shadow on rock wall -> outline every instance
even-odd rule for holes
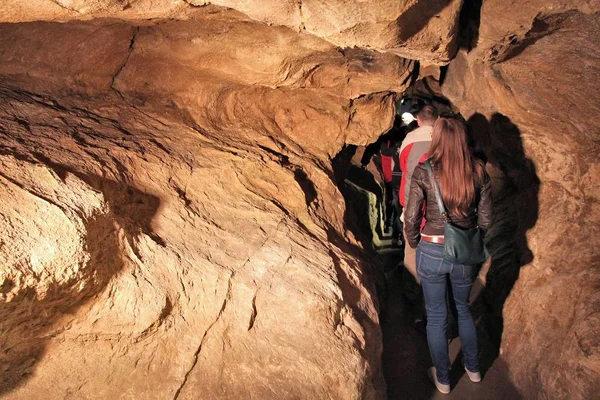
[[[476,47],[479,39],[479,31],[481,14],[482,0],[464,0],[464,2],[459,17],[459,47],[470,51]]]
[[[92,175],[87,175],[73,171],[69,167],[54,163],[42,155],[36,155],[34,160],[27,156],[12,155],[16,157],[34,163],[39,161],[53,169],[61,179],[65,179],[67,173],[71,173],[103,193],[109,206],[109,213],[95,216],[85,221],[86,234],[84,247],[89,256],[83,279],[63,284],[55,284],[48,289],[47,294],[43,299],[36,298],[36,294],[33,289],[21,291],[8,302],[0,302],[0,367],[2,374],[0,381],[0,396],[5,395],[23,384],[34,372],[36,365],[43,356],[49,341],[57,335],[66,330],[76,311],[92,299],[103,292],[113,277],[124,268],[122,239],[118,235],[121,227],[134,252],[136,238],[142,232],[157,240],[150,227],[152,219],[159,207],[161,201],[156,197],[145,193],[131,186]],[[18,283],[6,281],[0,290],[4,294],[10,291]]]
[[[163,247],[166,245],[163,239],[154,232],[151,226],[152,221],[160,206],[160,198],[142,191],[126,183],[127,177],[124,166],[117,165],[124,182],[119,182],[94,175],[85,174],[74,170],[68,166],[56,163],[41,153],[34,153],[35,159],[50,167],[63,181],[67,173],[71,173],[93,188],[102,193],[110,208],[116,222],[124,231],[135,252],[135,240],[141,233],[149,236],[154,242]]]
[[[351,244],[343,238],[333,229],[328,229],[328,237],[330,241],[348,254],[353,254],[368,261],[373,272],[369,276],[373,276],[375,288],[379,302],[378,306],[380,314],[383,314],[386,304],[385,299],[387,295],[383,265],[374,250],[374,236],[383,237],[380,221],[383,219],[381,214],[383,193],[382,187],[375,179],[372,173],[355,165],[351,161],[357,150],[357,146],[351,145],[345,147],[337,154],[332,163],[336,184],[346,203],[344,218],[345,225],[361,244],[362,248]]]
[[[467,121],[473,138],[487,159],[489,172],[492,180],[493,194],[493,222],[486,236],[487,245],[491,255],[491,265],[486,278],[486,285],[482,299],[484,306],[487,331],[495,347],[499,349],[503,328],[503,310],[504,304],[519,276],[520,268],[532,262],[534,256],[528,245],[526,232],[535,226],[539,212],[539,201],[538,196],[540,183],[533,161],[525,156],[520,130],[503,114],[494,114],[489,121],[486,117],[480,114],[475,114]]]
[[[356,146],[346,146],[333,160],[334,173],[338,187],[348,205],[345,211],[345,223],[365,249],[371,249],[375,241],[379,241],[383,234],[380,222],[384,218],[381,214],[382,207],[383,189],[370,171],[360,168],[350,162],[357,150]],[[376,151],[369,154],[367,149],[361,161],[367,163],[379,149],[379,144],[375,142]],[[374,198],[368,198],[371,194]]]
[[[396,21],[397,26],[400,28],[399,38],[400,42],[405,42],[425,28],[431,19],[437,15],[451,3],[447,1],[433,0],[421,0],[415,2],[405,11],[400,16]]]

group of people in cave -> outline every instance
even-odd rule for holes
[[[427,371],[430,379],[439,391],[445,394],[450,392],[450,363],[448,347],[457,323],[462,349],[465,371],[472,382],[481,382],[476,328],[469,306],[469,297],[479,266],[471,263],[459,264],[447,261],[444,257],[444,230],[446,222],[465,229],[479,228],[484,235],[491,222],[491,192],[490,179],[485,170],[483,158],[477,155],[470,140],[464,120],[457,116],[439,116],[435,105],[417,101],[401,104],[392,129],[380,138],[379,149],[385,196],[385,231],[392,236],[394,245],[404,246],[403,293],[406,298],[421,311],[415,321],[415,328],[426,334],[433,366]],[[436,197],[436,188],[441,195],[442,208]],[[402,113],[400,108],[409,109]]]

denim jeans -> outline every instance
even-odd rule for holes
[[[416,249],[417,271],[424,293],[427,318],[427,336],[430,353],[440,383],[449,384],[450,359],[448,354],[447,329],[447,310],[446,297],[448,281],[450,281],[458,315],[458,325],[465,365],[470,372],[479,372],[477,334],[475,326],[468,303],[471,290],[476,271],[476,265],[469,265],[453,264],[442,259],[443,245],[435,244],[421,241]]]

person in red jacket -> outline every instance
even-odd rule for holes
[[[416,115],[418,128],[408,133],[401,145],[399,151],[399,156],[400,168],[402,172],[402,177],[399,194],[400,205],[405,208],[408,201],[408,193],[413,172],[416,166],[427,158],[427,153],[431,143],[432,127],[438,117],[438,113],[435,107],[431,105],[425,105]],[[418,284],[418,279],[416,271],[416,251],[406,245],[404,259],[404,266]],[[404,293],[407,298],[412,301],[416,301],[420,290],[418,286],[411,291],[406,283],[404,286]],[[406,244],[406,232],[403,230],[404,241]],[[404,222],[403,215],[400,219]]]
[[[382,173],[384,177],[385,187],[386,211],[385,228],[386,232],[392,231],[392,244],[396,246],[402,246],[402,226],[400,220],[401,208],[399,202],[399,191],[401,180],[401,174],[398,150],[401,142],[406,135],[407,128],[403,125],[403,121],[400,116],[396,116],[392,129],[384,135],[380,150],[380,154],[382,162]]]
[[[396,116],[392,129],[381,138],[380,151],[383,178],[385,186],[385,232],[392,230],[392,237],[396,244],[402,245],[402,239],[398,240],[402,232],[399,228],[400,208],[398,200],[398,195],[401,173],[399,164],[398,153],[399,146],[401,141],[405,136],[406,128],[402,126],[402,119]]]
[[[389,137],[389,134],[385,134],[381,141],[380,148],[381,166],[384,183],[385,207],[385,231],[389,232],[393,224],[394,218],[393,195],[392,179],[393,161],[393,157],[397,147],[393,146]]]

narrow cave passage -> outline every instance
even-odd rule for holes
[[[516,399],[522,397],[508,378],[508,366],[499,355],[502,324],[494,311],[499,286],[509,293],[515,281],[497,279],[494,275],[497,269],[508,266],[502,254],[508,247],[505,243],[498,252],[498,242],[506,239],[506,234],[514,228],[503,220],[515,220],[514,209],[507,210],[506,200],[514,194],[513,185],[496,184],[496,221],[501,224],[488,235],[488,246],[492,251],[492,257],[481,266],[470,297],[470,302],[478,333],[480,362],[484,378],[481,383],[475,384],[469,381],[462,366],[461,344],[455,321],[449,321],[449,329],[454,332],[448,346],[452,366],[451,373],[452,391],[448,396],[440,394],[428,379],[426,371],[432,365],[423,324],[417,329],[416,321],[422,317],[422,304],[411,294],[418,285],[403,266],[405,245],[394,230],[386,228],[386,189],[382,169],[381,142],[389,140],[390,132],[384,132],[377,142],[362,147],[350,146],[344,149],[338,157],[338,172],[344,164],[340,187],[349,207],[347,220],[367,249],[372,249],[373,264],[379,266],[385,277],[385,282],[380,289],[380,318],[383,335],[383,367],[389,399],[432,399],[443,398],[466,399]],[[433,92],[426,81],[421,80],[400,97],[410,103],[432,104],[438,109],[441,115],[454,115],[461,118],[459,111],[442,96]],[[467,122],[472,140],[481,140],[481,135],[473,134],[473,129],[481,131],[479,117]],[[398,100],[395,126],[392,131],[402,124],[400,115],[408,108]],[[490,149],[474,143],[482,158],[486,159]],[[492,178],[499,182],[505,182],[509,175],[504,171]],[[492,174],[505,168],[496,168],[494,159],[488,168]],[[485,287],[491,280],[492,288]]]

